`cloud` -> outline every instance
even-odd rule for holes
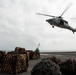
[[[53,29],[46,21],[46,19],[49,19],[49,17],[41,16],[36,14],[36,12],[44,13],[54,15],[60,15],[63,11],[67,5],[69,1],[69,0],[66,3],[65,0],[57,0],[59,1],[53,0],[6,0],[8,1],[4,0],[0,0],[0,38],[1,36],[0,43],[0,49],[7,50],[15,50],[13,49],[17,46],[23,47],[27,49],[31,49],[35,50],[35,49],[39,43],[41,44],[40,49],[43,50],[62,50],[60,49],[64,50],[69,49],[67,50],[71,49],[75,49],[75,46],[74,46],[76,42],[75,41],[76,39],[75,38],[76,36],[72,34],[72,32],[68,30],[64,29],[61,29],[56,27]],[[66,12],[71,14],[72,15],[71,12]],[[62,5],[63,9],[60,6]],[[63,6],[62,3],[64,4]],[[72,6],[71,9],[73,8]]]

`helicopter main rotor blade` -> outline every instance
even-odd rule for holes
[[[66,9],[65,9],[61,15],[62,16],[69,8],[72,4],[69,4]]]
[[[36,14],[41,15],[52,17],[56,17],[55,16],[44,14],[40,13],[36,13]]]

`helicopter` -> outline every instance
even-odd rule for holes
[[[37,13],[35,14],[42,15],[52,17],[51,19],[46,20],[46,22],[48,22],[51,26],[52,24],[52,28],[54,28],[54,26],[55,26],[66,29],[71,30],[73,33],[76,32],[76,27],[75,29],[70,26],[69,27],[68,21],[64,20],[62,16],[63,16],[63,15],[67,10],[70,6],[68,6],[63,12],[60,16],[46,15],[48,14]]]

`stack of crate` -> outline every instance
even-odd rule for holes
[[[1,72],[6,73],[13,73],[13,71],[12,67],[15,68],[15,66],[13,66],[13,55],[11,54],[6,54],[6,56],[2,64],[1,65]],[[15,70],[15,69],[14,68],[14,70]]]
[[[28,66],[27,63],[26,54],[19,54],[17,63],[16,64],[16,73],[20,73],[26,71],[27,71]]]
[[[28,60],[32,60],[33,58],[34,52],[32,50],[28,50],[26,51],[28,58]]]
[[[19,47],[15,47],[15,50],[14,50],[16,53],[23,54],[25,53],[25,48]]]
[[[0,51],[0,72],[1,70],[1,65],[5,57],[6,53],[5,51]]]
[[[6,54],[6,56],[4,60],[4,61],[1,66],[1,72],[6,73],[16,74],[21,73],[27,71],[28,65],[27,67],[26,60],[26,56],[27,58],[26,54],[11,54],[13,53],[9,54],[10,53]]]

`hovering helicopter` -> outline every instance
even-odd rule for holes
[[[56,26],[62,28],[71,30],[73,33],[76,32],[76,29],[75,29],[70,26],[69,25],[67,21],[62,18],[64,17],[62,17],[65,12],[66,12],[69,7],[69,5],[63,12],[60,16],[54,16],[45,14],[39,13],[36,14],[41,15],[52,17],[54,17],[45,21],[48,22],[51,26],[52,24],[53,29],[55,25]]]

